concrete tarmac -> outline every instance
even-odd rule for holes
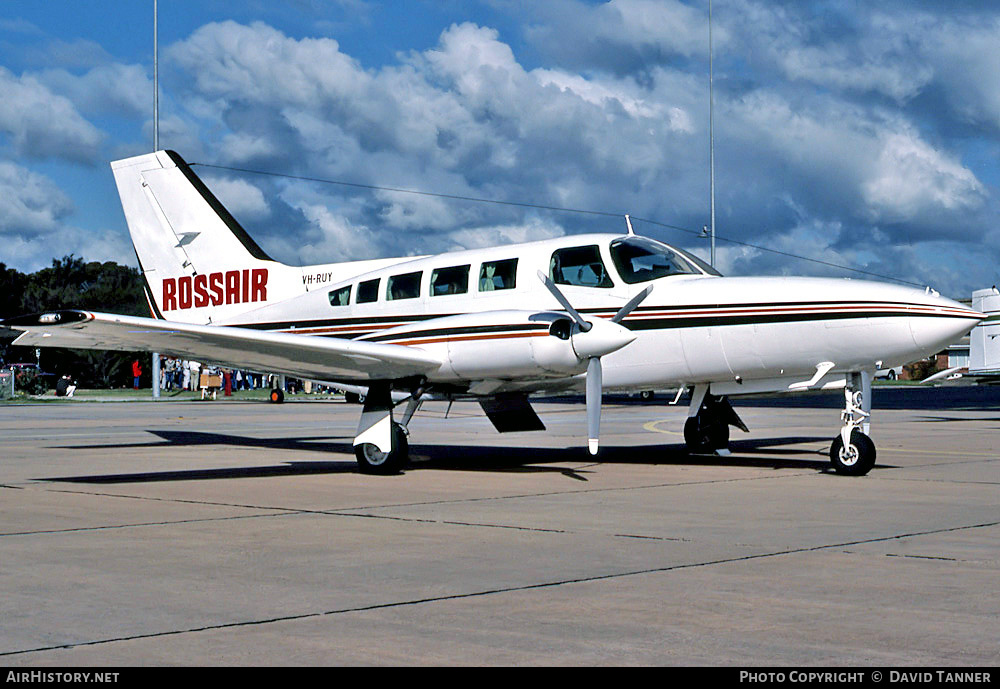
[[[846,478],[830,473],[827,452],[839,425],[837,396],[790,404],[764,400],[737,406],[752,433],[735,432],[729,457],[689,457],[682,448],[683,408],[610,398],[604,409],[600,457],[587,455],[583,406],[563,401],[536,404],[548,432],[497,435],[476,404],[426,405],[411,423],[412,468],[396,477],[357,474],[351,443],[361,408],[339,402],[289,403],[183,402],[0,405],[0,666],[269,665],[567,665],[996,666],[1000,660],[1000,402],[995,391],[971,388],[952,404],[947,393],[877,390],[872,435],[878,448],[878,466],[865,478]]]

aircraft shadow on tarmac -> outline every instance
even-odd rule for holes
[[[732,453],[728,456],[690,455],[682,444],[627,446],[606,445],[598,458],[591,457],[583,447],[557,448],[510,446],[462,446],[418,443],[410,447],[413,461],[406,471],[432,469],[448,471],[562,473],[577,480],[585,481],[586,467],[601,464],[679,465],[713,467],[743,467],[812,470],[824,473],[831,471],[827,455],[829,437],[790,437],[734,440],[730,445]],[[44,478],[35,480],[92,484],[138,483],[273,477],[324,474],[353,473],[358,472],[350,439],[335,437],[260,438],[193,431],[173,431],[157,430],[149,432],[160,437],[161,441],[128,444],[88,445],[89,448],[237,447],[257,448],[281,451],[305,451],[349,455],[351,460],[319,461],[292,461],[270,466],[235,467]],[[587,466],[575,469],[548,465],[581,461]],[[788,447],[808,443],[822,443],[821,448]],[[65,449],[81,449],[81,445]]]
[[[959,417],[937,416],[923,416],[918,418],[922,422],[938,423],[961,422],[990,423],[1000,423],[1000,417],[985,418],[981,417]]]
[[[874,386],[872,394],[873,406],[880,410],[989,411],[997,411],[1000,407],[1000,385],[979,385],[963,384],[959,385],[926,386]],[[781,393],[734,397],[730,399],[737,410],[744,407],[785,408],[842,409],[844,402],[843,391],[813,391],[791,394]],[[653,401],[608,394],[608,403],[620,406],[653,406],[662,405],[667,396],[663,395]],[[582,398],[568,396],[546,400],[553,402],[580,402]],[[683,404],[688,404],[686,395]]]

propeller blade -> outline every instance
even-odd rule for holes
[[[550,292],[569,314],[577,324],[581,332],[588,332],[591,328],[591,324],[583,319],[583,317],[576,310],[553,282],[540,269],[537,273],[539,278]]]
[[[596,455],[598,451],[601,409],[602,401],[602,366],[599,357],[589,358],[586,379],[586,403],[588,430],[588,447],[590,454]]]
[[[628,315],[644,300],[649,296],[653,289],[653,285],[649,285],[642,291],[625,304],[611,319],[612,322],[619,323]]]

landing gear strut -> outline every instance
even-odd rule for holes
[[[392,420],[393,404],[391,396],[391,385],[387,383],[372,383],[364,400],[364,406],[354,444],[359,469],[362,473],[388,475],[401,472],[409,462],[407,425],[421,402],[422,389],[418,388],[410,397],[401,423]]]
[[[841,415],[844,426],[833,442],[830,451],[831,463],[837,474],[855,476],[865,476],[875,465],[876,457],[875,445],[867,434],[870,428],[871,396],[871,375],[868,371],[846,373],[845,400],[845,408]]]
[[[728,454],[729,426],[734,426],[748,433],[748,429],[733,409],[726,397],[715,396],[708,393],[708,386],[697,386],[694,390],[688,417],[684,427],[684,436],[689,452],[696,454]]]

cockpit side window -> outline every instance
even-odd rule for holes
[[[612,241],[610,248],[612,259],[622,279],[629,284],[644,282],[672,275],[683,274],[703,274],[687,258],[663,244],[646,238],[635,236]]]
[[[595,245],[559,249],[554,251],[550,260],[550,277],[557,284],[602,288],[612,288],[614,285],[600,255],[599,247]]]

